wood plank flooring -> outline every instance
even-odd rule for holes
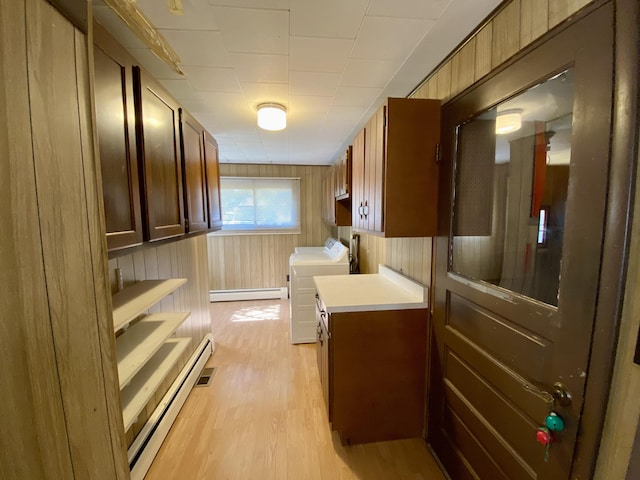
[[[263,301],[217,303],[211,304],[213,331],[216,342],[216,351],[206,366],[217,368],[210,386],[193,389],[147,475],[146,480],[248,479],[301,480],[313,479],[410,480],[445,480],[443,475],[422,439],[416,439],[343,447],[336,434],[330,432],[322,396],[316,362],[315,345],[290,345],[289,340],[289,301],[267,300]]]

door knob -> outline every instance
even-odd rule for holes
[[[571,404],[572,398],[570,393],[566,387],[561,382],[557,382],[553,384],[551,391],[551,395],[553,396],[555,402],[559,405],[565,407]]]

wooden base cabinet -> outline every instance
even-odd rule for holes
[[[318,339],[317,343],[318,363],[322,385],[332,430],[337,431],[343,444],[353,444],[419,437],[423,435],[424,425],[427,326],[427,309],[421,309],[333,313],[325,314],[321,320],[322,310],[320,306],[318,313]]]
[[[352,213],[353,227],[358,230],[367,231],[387,237],[426,237],[435,235],[437,226],[438,172],[437,157],[440,134],[440,100],[388,98],[355,139],[353,147]]]

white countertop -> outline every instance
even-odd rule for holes
[[[378,274],[340,275],[315,276],[314,281],[319,295],[323,302],[328,313],[391,310],[428,308],[428,295],[426,287],[414,281],[387,267],[380,265]]]

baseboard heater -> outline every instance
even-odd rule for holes
[[[212,334],[207,334],[169,389],[160,403],[134,441],[128,451],[128,457],[132,480],[143,480],[171,427],[208,359],[215,350],[215,346]]]
[[[276,288],[245,289],[227,290],[210,290],[210,302],[233,301],[271,299],[288,299],[288,291],[287,287],[280,287]]]

